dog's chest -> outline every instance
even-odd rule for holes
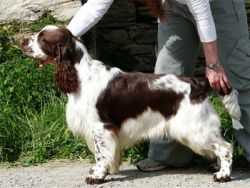
[[[82,91],[77,95],[71,95],[68,97],[68,101],[66,109],[66,117],[69,128],[74,132],[81,132],[86,133],[86,129],[87,130],[91,129],[94,123],[99,119],[97,114],[96,107],[96,103],[98,96],[99,96],[101,91],[98,91],[94,89],[94,88],[98,87],[94,85],[93,86],[87,85],[86,86],[81,88]]]
[[[85,71],[81,70],[81,67],[78,67],[79,76],[81,81],[80,92],[73,94],[68,95],[68,101],[66,109],[66,117],[68,126],[72,131],[74,133],[80,134],[85,137],[91,136],[92,132],[96,129],[100,121],[98,113],[96,107],[96,105],[98,98],[102,92],[107,86],[109,81],[113,78],[114,74],[111,72],[106,70],[101,67],[93,67],[93,69],[88,69],[88,71],[84,70]]]

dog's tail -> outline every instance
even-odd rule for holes
[[[242,129],[244,128],[240,122],[241,116],[241,112],[240,107],[238,101],[238,91],[234,89],[232,89],[230,93],[226,95],[222,96],[221,97],[223,103],[226,109],[230,115],[232,119],[233,128],[237,130]]]

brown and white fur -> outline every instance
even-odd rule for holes
[[[76,135],[84,136],[89,148],[95,155],[96,164],[95,164],[85,181],[90,184],[103,182],[108,173],[114,173],[118,171],[121,160],[121,151],[125,148],[130,147],[142,140],[152,138],[167,137],[173,139],[190,148],[196,153],[209,158],[218,158],[220,169],[214,176],[216,181],[226,181],[230,180],[232,160],[232,148],[231,144],[225,141],[221,135],[220,130],[220,119],[210,103],[207,96],[209,85],[205,78],[195,78],[179,77],[170,74],[166,75],[159,75],[139,73],[127,73],[117,68],[106,67],[102,62],[92,59],[83,44],[66,29],[53,26],[47,26],[38,33],[28,39],[24,39],[22,43],[22,48],[25,54],[34,58],[39,59],[44,63],[53,62],[56,66],[56,81],[59,87],[68,97],[68,101],[66,109],[66,118],[69,129]],[[224,100],[230,114],[238,120],[240,117],[240,110],[238,104],[236,91],[232,90],[230,94],[225,96]]]

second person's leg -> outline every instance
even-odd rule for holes
[[[158,55],[156,64],[155,69],[155,73],[160,74],[164,73],[165,74],[187,75],[191,76],[194,66],[194,62],[198,54],[199,50],[199,39],[196,32],[195,27],[188,17],[189,16],[191,17],[187,10],[186,6],[182,6],[177,4],[172,4],[171,8],[173,12],[170,11],[166,22],[159,23],[158,30]],[[148,155],[148,159],[142,161],[137,164],[137,167],[143,171],[148,171],[159,170],[167,166],[179,167],[187,165],[191,161],[193,153],[187,148],[181,145],[174,141],[170,140],[166,138],[167,139],[151,140]]]

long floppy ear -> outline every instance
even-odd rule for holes
[[[55,77],[58,87],[65,93],[70,93],[77,92],[79,89],[79,81],[76,68],[75,67],[76,62],[75,58],[76,54],[75,44],[72,37],[70,35],[65,38],[65,40],[57,44],[57,63]]]
[[[57,48],[57,56],[56,60],[57,58],[57,63],[61,63],[63,58],[62,55],[62,48],[63,48],[61,44],[58,44],[56,48]]]

